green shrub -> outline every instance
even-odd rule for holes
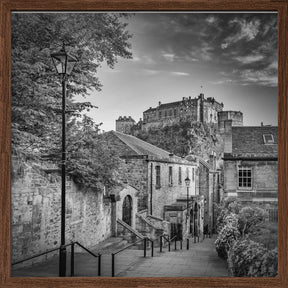
[[[265,219],[266,213],[264,209],[258,207],[246,206],[242,208],[241,208],[239,212],[239,229],[242,235],[248,234],[249,233],[253,231],[256,225],[264,221]]]
[[[244,239],[235,241],[229,251],[229,255],[227,260],[229,269],[233,277],[273,277],[277,276],[278,270],[278,254],[277,250],[269,250],[265,248],[262,244],[252,241],[248,239]]]
[[[224,224],[223,228],[221,230],[218,234],[218,236],[215,242],[216,250],[218,254],[218,256],[224,259],[227,259],[230,248],[233,244],[233,242],[239,238],[240,237],[240,233],[238,227],[238,216],[235,214],[230,214],[225,217],[223,222]]]
[[[229,197],[225,199],[224,199],[218,207],[217,206],[218,211],[218,215],[216,225],[216,229],[217,233],[219,233],[227,222],[225,219],[226,219],[229,214],[238,214],[242,206],[241,205],[234,197]]]

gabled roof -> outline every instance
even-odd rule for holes
[[[278,127],[273,126],[269,126],[249,127],[241,126],[243,127],[232,127],[232,154],[234,158],[238,156],[245,157],[262,158],[277,157],[278,155]],[[263,135],[268,135],[273,135],[274,140],[274,144],[265,144]]]
[[[154,157],[160,159],[166,158],[171,158],[170,153],[169,152],[162,149],[151,144],[131,135],[129,135],[122,133],[114,131],[110,131],[123,142],[131,149],[135,152],[135,155],[146,155]],[[181,158],[177,156],[173,155],[172,158],[175,160],[181,160]]]

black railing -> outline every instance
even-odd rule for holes
[[[93,256],[93,257],[98,258],[98,276],[101,276],[101,255],[99,252],[97,255],[89,250],[78,242],[77,241],[73,243],[73,255],[72,252],[72,248],[71,251],[71,277],[75,276],[74,275],[74,244],[76,244],[86,251],[88,253]],[[73,259],[73,275],[72,272],[72,257]]]
[[[74,275],[74,257],[75,251],[74,253],[75,243],[91,255],[97,258],[98,258],[98,276],[101,276],[101,255],[99,252],[98,255],[97,255],[89,250],[78,242],[76,241],[77,242],[72,242],[68,244],[62,246],[63,248],[66,247],[71,246],[71,250],[70,269],[71,277],[75,276]],[[58,248],[51,249],[46,251],[27,258],[14,262],[11,264],[12,266],[31,260],[41,256],[46,255],[50,253],[54,252],[58,250],[60,251],[60,247],[56,247]]]
[[[112,258],[112,277],[115,277],[115,255],[120,254],[118,253],[122,252],[127,249],[137,244],[142,241],[144,242],[143,249],[144,255],[142,256],[146,257],[147,251],[146,253],[147,247],[147,241],[150,241],[151,243],[151,257],[155,256],[154,255],[154,242],[150,239],[147,237],[143,238],[145,239],[140,239],[134,242],[119,250],[111,254]]]
[[[177,236],[176,235],[172,238],[171,239],[165,236],[166,235],[161,235],[160,238],[160,252],[163,252],[163,247],[165,243],[165,240],[168,244],[168,250],[170,253],[171,249],[171,242],[174,241],[175,249],[176,251],[177,249],[177,241],[180,242],[180,248],[182,251],[183,247],[183,240],[181,239],[182,240],[177,240]],[[187,239],[187,244],[186,246],[188,251],[189,249],[189,240],[187,237],[186,241]]]

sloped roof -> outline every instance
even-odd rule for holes
[[[232,127],[232,153],[233,157],[237,156],[248,157],[261,157],[259,158],[277,157],[278,155],[278,127],[273,126],[269,126],[249,127],[241,126],[243,127]],[[274,140],[274,144],[265,144],[263,136],[264,134],[273,135]]]
[[[146,155],[154,157],[163,159],[164,158],[172,158],[169,156],[169,152],[162,149],[151,144],[131,135],[129,135],[122,133],[114,131],[112,131],[112,133],[128,146],[134,151],[135,151],[135,155]],[[181,158],[177,156],[173,155],[175,156],[171,157],[175,160],[180,160]]]

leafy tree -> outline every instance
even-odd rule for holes
[[[48,155],[58,162],[60,158],[59,147],[61,147],[61,103],[62,99],[61,80],[54,69],[50,55],[54,51],[60,49],[64,42],[67,52],[72,54],[79,59],[67,83],[67,110],[72,111],[67,118],[69,131],[75,131],[68,137],[79,136],[90,125],[91,130],[94,124],[85,116],[82,123],[74,117],[80,117],[86,109],[94,108],[89,102],[79,103],[74,100],[76,94],[84,97],[92,90],[100,91],[101,84],[96,74],[102,62],[106,62],[109,67],[113,68],[118,57],[131,58],[130,45],[129,40],[131,36],[126,29],[125,19],[129,15],[116,13],[13,13],[11,17],[11,82],[12,92],[11,103],[12,153],[24,158],[41,158]],[[88,152],[91,146],[87,144],[91,140],[86,133],[82,138],[84,142],[77,142],[78,148],[78,159],[82,159],[82,163],[77,164],[71,160],[69,171],[83,181],[80,175],[88,174],[94,177],[94,171],[89,163],[90,156]],[[108,169],[110,164],[100,158],[96,161],[103,164],[102,170]],[[94,141],[98,130],[93,129]],[[103,147],[98,143],[97,147]]]

